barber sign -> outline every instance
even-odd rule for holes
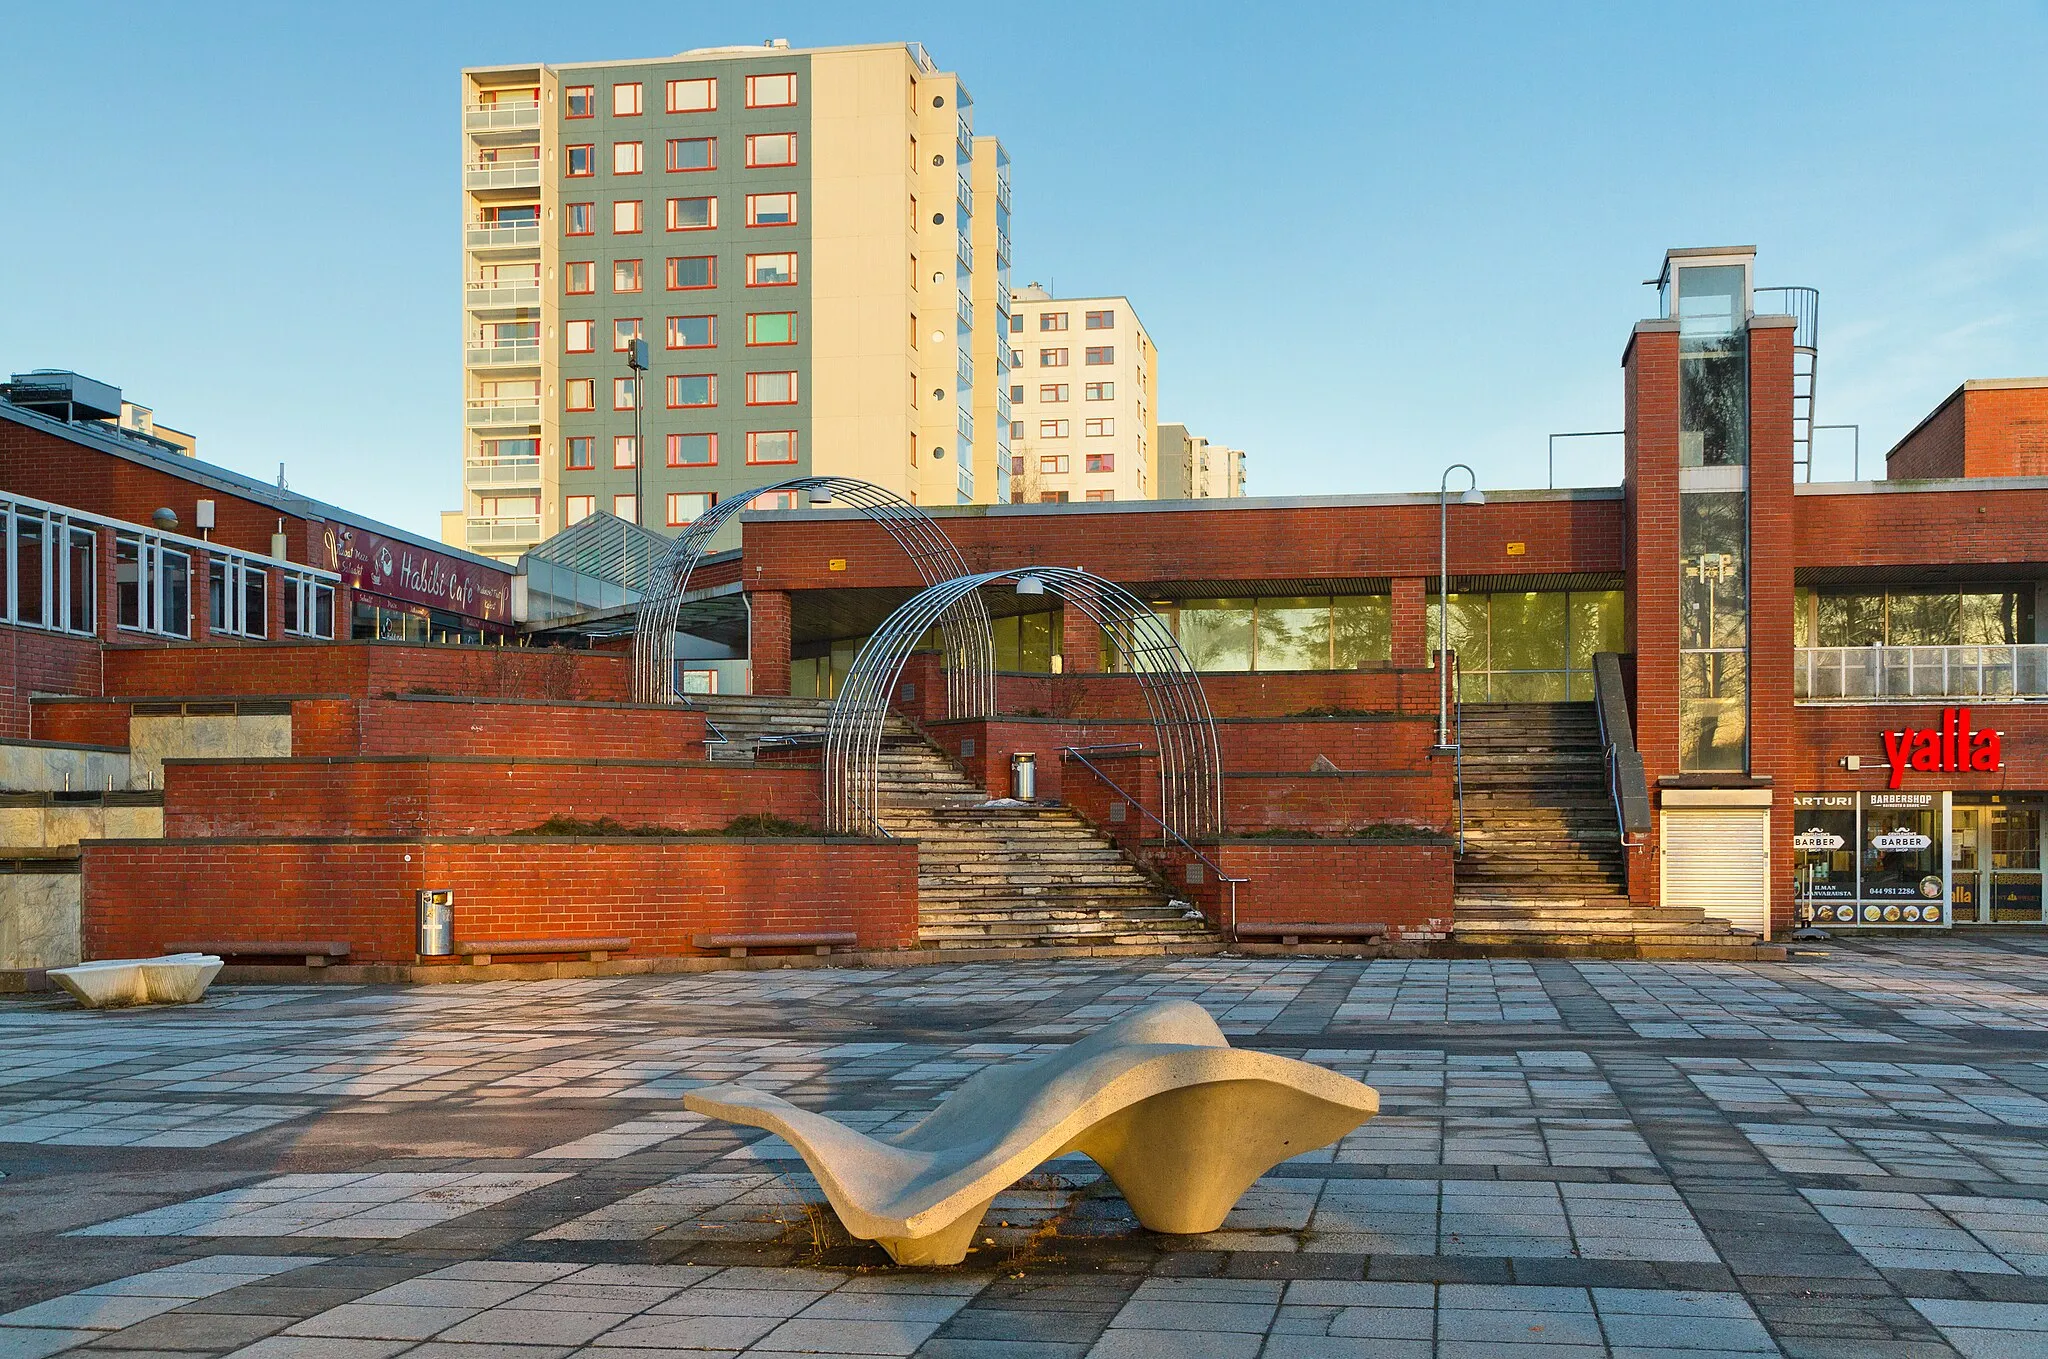
[[[1932,841],[1929,836],[1900,828],[1874,836],[1869,842],[1872,849],[1882,852],[1917,852],[1931,847]]]
[[[1846,843],[1844,837],[1819,829],[1812,829],[1795,834],[1792,843],[1795,850],[1805,852],[1832,852],[1843,848]]]

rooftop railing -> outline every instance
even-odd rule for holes
[[[1796,700],[1815,702],[1907,702],[1954,699],[1987,700],[2022,700],[2048,698],[2048,644],[1974,644],[1945,646],[1883,646],[1800,648],[1795,653],[1794,694]]]

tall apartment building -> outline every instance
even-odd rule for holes
[[[1159,425],[1159,470],[1158,499],[1239,498],[1246,494],[1245,452],[1215,443],[1189,431],[1183,423]]]
[[[1007,323],[1019,366],[1009,374],[1009,397],[1012,408],[1009,500],[1013,502],[1113,501],[1155,498],[1158,483],[1157,350],[1127,297],[1055,298],[1034,283],[1016,291]]]
[[[994,464],[995,424],[1009,415],[1001,381],[1009,237],[1008,159],[994,138],[974,136],[969,91],[914,43],[795,50],[782,43],[710,49],[645,60],[474,68],[463,71],[465,410],[464,503],[457,542],[479,552],[509,558],[597,510],[673,533],[727,494],[813,473],[857,476],[931,505],[1001,497],[1004,478],[976,475]],[[633,340],[645,340],[651,365],[643,376],[628,365]]]

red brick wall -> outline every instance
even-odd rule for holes
[[[1887,731],[1940,729],[1943,704],[1802,705],[1793,710],[1793,738],[1777,782],[1793,792],[1866,790],[1879,791],[1888,789],[1890,772],[1882,734]],[[2036,704],[1992,702],[1968,705],[1972,729],[2000,731],[2004,768],[1996,772],[1906,772],[1901,787],[1906,790],[2037,791],[2048,789],[2048,709]],[[1860,755],[1862,768],[1854,773],[1841,768],[1839,760],[1846,755]]]
[[[2048,474],[2048,385],[2019,388],[1975,388],[1964,391],[1965,423],[1965,475],[1976,477],[1993,476],[2030,476]]]
[[[555,816],[592,820],[607,816],[629,827],[656,825],[679,831],[718,830],[740,815],[764,813],[816,826],[820,819],[821,774],[816,765],[741,767],[720,764],[619,761],[502,760],[414,756],[365,759],[166,761],[165,832],[169,838],[369,836],[416,834],[447,836],[500,835],[532,828]]]
[[[1789,326],[1752,325],[1750,332],[1750,772],[1773,777],[1775,789],[1771,815],[1771,855],[1774,870],[1793,863],[1794,808],[1782,771],[1794,756],[1793,691],[1793,604],[1796,531],[1793,488],[1793,329]],[[1773,928],[1790,928],[1793,911],[1792,874],[1773,871]]]
[[[129,705],[117,700],[74,700],[45,698],[34,701],[29,737],[35,740],[126,747],[129,743]]]
[[[10,739],[74,740],[94,744],[126,744],[124,721],[121,741],[113,742],[86,736],[50,736],[36,731],[31,696],[38,692],[98,695],[102,678],[100,645],[96,639],[69,636],[0,624],[0,671],[4,671],[4,689],[0,689],[0,736]]]
[[[765,695],[786,695],[790,693],[791,599],[787,593],[774,590],[758,590],[749,588],[746,597],[749,609],[749,658],[753,692]]]
[[[1800,494],[1795,497],[1797,560],[1800,567],[1837,566],[1896,567],[1903,576],[1928,563],[1982,565],[1989,579],[1997,579],[2001,567],[2017,568],[2014,574],[2031,575],[2031,565],[2048,559],[2048,490],[1986,487],[1950,491],[1877,489],[1851,494]]]
[[[699,931],[853,929],[865,950],[913,947],[917,929],[916,846],[909,841],[545,840],[519,838],[474,840],[90,841],[82,849],[84,941],[87,958],[149,955],[175,939],[345,939],[356,963],[407,963],[415,958],[415,890],[426,887],[454,889],[456,940],[626,935],[637,957],[698,954],[689,937]]]
[[[1309,840],[1226,840],[1201,846],[1229,877],[1247,879],[1236,887],[1236,923],[1386,924],[1394,940],[1409,936],[1439,937],[1451,927],[1453,888],[1453,848],[1446,843]],[[1227,925],[1230,908],[1229,888],[1212,880],[1188,889],[1212,920]],[[1168,873],[1175,885],[1185,883],[1185,858]]]
[[[508,647],[419,646],[374,642],[335,643],[246,645],[234,647],[112,648],[106,658],[106,692],[122,696],[163,696],[337,694],[370,695],[400,694],[422,689],[472,697],[618,702],[627,699],[630,659],[617,654]]]
[[[1965,476],[1964,404],[1958,391],[1888,453],[1886,459],[1886,477],[1895,480],[1925,478],[1955,478]]]
[[[1625,627],[1629,649],[1636,658],[1634,734],[1652,789],[1660,776],[1678,772],[1678,748],[1679,539],[1678,528],[1678,347],[1676,330],[1648,323],[1636,331],[1624,356],[1625,456],[1628,517],[1626,524],[1626,587],[1630,601]],[[1628,855],[1629,896],[1639,904],[1654,905],[1659,893],[1656,835],[1653,829]]]
[[[362,754],[494,755],[594,759],[704,759],[705,718],[700,712],[670,707],[550,704],[498,699],[474,700],[402,695],[392,699],[366,699],[359,704]]]

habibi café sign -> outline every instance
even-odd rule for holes
[[[323,536],[328,568],[337,572],[351,588],[493,621],[511,621],[510,579],[501,571],[457,560],[367,531],[345,526],[330,525]]]

